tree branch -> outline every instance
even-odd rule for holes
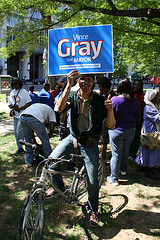
[[[120,29],[117,27],[113,26],[113,28],[121,32],[130,33],[132,32],[133,33],[144,35],[152,36],[156,36],[160,37],[160,34],[155,34],[144,32],[131,30],[131,29],[128,30]]]
[[[86,4],[81,4],[77,2],[74,0],[73,1],[69,0],[55,0],[58,2],[69,5],[76,5],[80,7],[81,9],[79,10],[83,10],[95,12],[102,13],[106,15],[116,16],[123,17],[132,17],[137,18],[141,17],[150,18],[160,18],[160,9],[148,8],[132,10],[133,9],[127,10],[118,10],[114,5],[111,0],[109,0],[109,3],[112,8],[112,10],[107,9],[103,8],[97,8],[85,5]]]
[[[65,19],[59,21],[55,23],[48,24],[43,28],[37,29],[33,31],[27,31],[30,33],[37,32],[41,31],[41,32],[48,29],[51,29],[53,26],[58,25],[69,20],[70,19],[80,11],[77,11],[75,12]]]
[[[52,29],[52,27],[60,24],[67,21],[79,12],[80,11],[77,11],[75,12],[67,18],[63,20],[59,21],[55,23],[47,24],[44,28],[33,30],[35,31],[27,31],[30,33],[38,32],[41,31],[41,32],[48,29]],[[160,36],[160,34],[147,33],[147,32],[136,31],[131,29],[128,30],[120,29],[113,24],[113,28],[121,32],[130,33],[132,33],[130,32],[143,35],[154,36]]]
[[[113,2],[111,1],[113,0],[106,0],[106,2],[108,2],[111,7],[113,11],[116,11],[117,9]]]

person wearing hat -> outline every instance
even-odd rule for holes
[[[11,86],[13,90],[10,93],[9,100],[8,98],[9,103],[9,107],[12,111],[11,112],[11,116],[13,116],[13,125],[15,138],[17,146],[18,150],[17,148],[16,154],[24,153],[24,151],[21,144],[19,142],[20,139],[23,138],[23,131],[20,131],[20,137],[17,133],[17,128],[20,114],[29,106],[32,104],[32,101],[30,96],[28,92],[23,88],[23,84],[21,80],[18,78],[13,78],[11,81]]]
[[[160,131],[160,115],[159,111],[160,101],[160,93],[156,90],[147,90],[145,94],[144,99],[145,104],[143,117],[144,121],[143,130],[144,133],[149,133],[157,131]],[[159,178],[155,175],[154,168],[156,166],[160,166],[160,147],[157,149],[149,149],[143,148],[141,145],[139,153],[135,161],[138,165],[140,168],[145,167],[146,173],[146,177],[150,178],[153,180],[158,180]]]

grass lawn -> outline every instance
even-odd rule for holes
[[[93,240],[102,240],[106,239],[123,240],[156,240],[160,239],[160,181],[154,181],[145,177],[145,173],[137,171],[137,165],[133,162],[129,162],[128,165],[127,175],[120,178],[120,186],[116,187],[110,184],[105,181],[100,191],[99,206],[99,227],[95,228],[90,227],[88,220],[83,214],[81,207],[65,203],[58,198],[47,199],[44,204],[45,216],[44,239],[49,240],[84,240],[88,239]],[[24,155],[15,156],[16,146],[13,132],[12,130],[8,132],[0,135],[0,207],[1,211],[0,216],[0,239],[7,240],[12,240],[16,239],[17,229],[20,215],[25,199],[33,184],[31,180],[34,177],[35,167],[27,169],[24,159]],[[58,129],[57,128],[51,140],[52,150],[58,143]],[[106,167],[106,176],[110,173],[109,165],[111,154],[110,146],[109,144],[107,152],[108,165]],[[0,111],[0,121],[2,121],[6,118],[8,118],[8,114]],[[158,168],[156,168],[157,174],[160,173]]]
[[[6,94],[0,94],[0,102],[6,102]]]

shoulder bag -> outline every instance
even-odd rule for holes
[[[15,114],[14,106],[16,105],[16,99],[21,89],[22,88],[20,88],[16,95],[15,97],[14,95],[15,103],[12,109],[10,110],[9,115],[11,117],[13,117]]]
[[[150,133],[144,133],[144,122],[143,124],[141,134],[141,143],[143,148],[150,149],[156,149],[160,148],[160,132],[158,131],[157,131]]]

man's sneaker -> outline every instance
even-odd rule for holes
[[[25,152],[23,148],[19,148],[16,152],[15,154],[24,154]]]
[[[93,213],[90,215],[89,222],[92,227],[97,227],[98,225],[98,215],[96,213]]]
[[[131,156],[129,156],[128,159],[130,161],[136,161],[134,160],[136,159]]]
[[[108,183],[110,183],[115,186],[119,186],[119,182],[116,180],[113,181],[110,176],[107,176],[107,179],[106,179]]]
[[[125,176],[127,173],[126,171],[119,171],[121,175]]]

